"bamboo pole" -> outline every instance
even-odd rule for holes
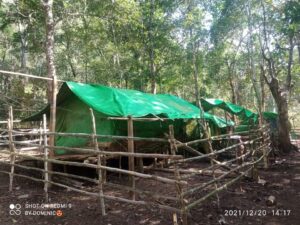
[[[128,136],[129,138],[134,137],[133,125],[133,121],[131,116],[129,116],[128,119]],[[130,156],[129,155],[128,160],[129,171],[134,171],[135,167],[134,162],[134,157]],[[133,139],[128,139],[128,152],[133,153],[134,153],[134,143]],[[135,189],[135,178],[132,176],[130,176],[129,179],[129,181],[133,189]],[[130,192],[130,195],[133,200],[135,200],[136,196],[135,197],[135,192]]]
[[[247,171],[243,172],[235,178],[231,180],[225,184],[219,187],[213,191],[209,193],[203,197],[197,200],[190,204],[186,207],[188,210],[192,209],[194,207],[207,199],[221,191],[228,188],[228,187],[234,183],[247,173],[247,172],[251,170],[249,168]]]
[[[50,112],[49,127],[49,131],[51,132],[55,132],[56,122],[56,113],[57,95],[57,78],[55,74],[54,74],[52,78],[51,87],[52,87],[50,101]],[[49,138],[49,146],[55,146],[55,135],[50,135]],[[49,158],[54,158],[54,151],[55,150],[51,149],[47,152],[49,152]],[[53,170],[53,166],[52,163],[48,163],[48,171],[52,171]],[[47,175],[49,176],[48,178],[50,182],[51,180],[51,175]],[[51,183],[49,183],[48,187],[52,186],[51,185]]]
[[[177,180],[172,179],[154,175],[149,174],[145,174],[137,172],[120,169],[106,166],[98,166],[93,164],[85,163],[74,162],[68,161],[64,161],[52,159],[49,159],[46,161],[51,162],[57,164],[65,165],[69,165],[83,167],[98,169],[98,168],[105,169],[105,170],[117,173],[121,173],[146,179],[150,179],[159,181],[165,183],[173,184],[178,182]],[[17,153],[13,153],[14,155],[26,158],[33,159],[40,161],[44,161],[44,159],[40,157],[37,157],[29,155]],[[181,181],[178,183],[183,184],[187,184],[187,182],[183,181]],[[4,150],[0,152],[6,153],[10,153]]]
[[[23,73],[15,72],[0,70],[0,73],[9,75],[13,75],[20,76],[24,77],[37,79],[51,81],[52,79],[52,78],[37,76],[38,75],[27,74]],[[56,80],[60,82],[65,82],[62,80]]]
[[[181,147],[185,149],[191,153],[195,154],[199,156],[203,156],[208,155],[203,153],[202,153],[191,147],[187,145],[181,145]],[[230,167],[226,166],[227,165],[222,165],[223,164],[219,161],[211,157],[208,157],[212,160],[217,164],[219,164],[223,166],[221,167],[223,167],[228,170],[230,170]],[[190,161],[187,159],[193,159],[197,157],[191,157],[193,158],[183,159],[183,161],[185,160]],[[180,141],[176,140],[177,143],[181,143]],[[177,146],[178,148],[178,145]]]
[[[216,136],[212,136],[211,139],[212,140],[218,140],[223,138],[232,136],[236,135],[245,134],[249,134],[249,131],[243,131],[241,132],[237,132],[229,134],[225,134]],[[177,147],[180,147],[190,145],[196,144],[208,141],[210,139],[208,138],[203,138],[205,139],[200,139],[191,141],[184,143],[177,144]]]
[[[216,183],[216,182],[221,180],[230,174],[243,168],[250,165],[250,166],[253,164],[249,163],[245,163],[245,164],[238,166],[230,171],[227,172],[223,174],[218,177],[215,177],[214,175],[213,179],[205,183],[201,183],[201,185],[197,184],[196,184],[194,188],[190,189],[183,193],[183,196],[190,195],[191,195],[198,191],[202,190],[208,186],[209,186]],[[216,190],[219,187],[215,187]]]
[[[251,152],[252,152],[251,157],[252,162],[256,161],[257,159],[257,150],[258,150],[261,148],[257,149],[256,148],[255,142],[253,142],[250,144]],[[257,182],[258,178],[258,173],[257,164],[253,164],[252,167],[251,171],[251,175],[252,179],[256,180]],[[254,133],[252,133],[252,138],[254,138]]]
[[[7,121],[0,121],[0,124],[7,124],[9,122]],[[21,120],[15,120],[12,122],[16,123],[21,122]],[[4,130],[4,129],[3,128],[3,130]]]
[[[148,122],[157,121],[168,121],[173,119],[165,118],[155,117],[157,118],[132,118],[133,121],[143,121],[147,122],[148,120]],[[128,120],[128,117],[108,117],[104,119],[111,120]]]
[[[101,135],[97,134],[96,137],[99,138],[105,138],[119,140],[117,139],[124,140],[137,140],[153,142],[162,142],[167,143],[168,141],[168,140],[161,138],[152,138],[134,137],[123,136],[109,135]],[[91,135],[90,134],[82,133],[70,133],[52,132],[48,132],[48,135],[65,136],[75,137],[90,138]]]
[[[263,160],[264,164],[264,169],[267,169],[269,167],[268,162],[268,158],[267,151],[264,147],[262,150],[263,150],[263,154],[264,156]],[[261,133],[262,139],[262,143],[264,146],[265,142],[265,139],[263,131]]]
[[[180,173],[179,173],[177,164],[175,164],[174,167],[174,173],[175,177],[178,182],[175,185],[175,186],[177,193],[178,201],[180,204],[181,212],[181,216],[183,225],[188,225],[187,212],[185,208],[186,205],[182,195],[183,191],[183,187],[179,184],[180,180]],[[169,125],[169,133],[171,154],[176,156],[177,147],[176,149],[176,144],[174,136],[174,129],[173,125]]]
[[[152,191],[148,191],[137,189],[133,189],[130,187],[124,185],[106,182],[105,184],[106,186],[116,188],[122,190],[135,191],[135,192],[145,196],[153,198],[158,200],[159,199],[164,199],[172,201],[178,201],[178,198],[154,193]],[[85,177],[71,174],[61,173],[63,172],[50,171],[52,174],[66,177],[79,179],[91,182],[96,184],[100,184],[98,180]],[[47,170],[18,164],[14,164],[15,167],[18,167],[27,170],[32,170],[44,173]],[[0,164],[8,165],[12,165],[10,163],[6,162],[0,162]],[[43,182],[45,183],[46,181],[44,180]],[[38,180],[41,181],[43,180]]]
[[[13,110],[11,105],[9,109],[9,113],[8,126],[9,142],[10,154],[11,171],[9,175],[10,175],[9,191],[11,192],[12,190],[13,185],[14,171],[14,165],[13,165],[15,162],[15,155],[12,153],[15,153],[15,147],[13,141],[12,133],[13,127]]]
[[[209,151],[212,153],[216,152],[215,151],[212,146],[211,138],[210,137],[210,133],[205,132],[207,133],[205,134],[208,134],[209,142],[208,140]],[[216,193],[217,203],[219,209],[220,207],[220,199],[218,193]],[[213,179],[216,180],[215,171],[215,167],[214,167],[212,177],[213,175]],[[211,167],[212,166],[214,166],[214,161],[213,158],[210,158]],[[214,182],[215,189],[219,188],[218,187],[218,183],[216,182],[218,181]],[[227,123],[227,118],[226,120],[226,125]]]
[[[254,141],[261,139],[261,137],[254,139],[250,141],[247,141],[243,143],[234,144],[234,145],[224,148],[220,150],[198,156],[190,158],[178,160],[176,161],[177,163],[193,161],[198,160],[205,158],[206,158],[217,155],[218,154],[223,153],[229,150],[237,147],[241,145],[244,145],[249,144]]]
[[[193,171],[187,170],[187,172],[185,172],[190,174],[182,176],[183,179],[189,178],[196,175],[206,175],[205,172],[205,171],[209,171],[211,169],[216,169],[222,166],[220,165],[222,164],[223,165],[227,165],[240,159],[245,158],[252,153],[250,151],[246,153],[237,158],[234,158],[225,162],[222,162],[221,164],[214,164],[206,168],[202,169],[198,171]],[[181,171],[184,172],[186,171]]]
[[[181,155],[171,155],[151,153],[138,153],[118,152],[104,151],[98,150],[100,151],[96,151],[93,149],[79,148],[73,147],[53,146],[46,146],[50,149],[59,149],[63,150],[80,152],[84,153],[88,153],[97,154],[98,152],[103,155],[114,156],[131,156],[137,158],[152,158],[171,159],[181,159],[184,157]],[[27,146],[35,147],[39,147],[39,145],[37,144],[25,143],[18,141],[13,141],[13,143],[18,144],[23,144]],[[7,142],[2,142],[9,144],[9,142],[5,141]]]
[[[55,175],[64,176],[66,177],[79,179],[91,182],[97,184],[99,183],[98,180],[89,178],[88,177],[80,176],[77,175],[64,173],[60,172],[53,171],[49,171],[47,172]],[[47,171],[45,169],[41,169],[39,168],[33,167],[17,164],[12,164],[16,167],[21,168],[27,170],[32,170],[44,173]],[[10,163],[5,162],[1,161],[0,164],[11,165]],[[44,180],[46,183],[45,179]]]
[[[98,169],[99,191],[100,202],[101,208],[102,216],[105,216],[106,215],[105,208],[105,204],[103,195],[103,182],[102,171],[100,167],[101,167],[101,157],[100,153],[98,153],[97,158],[97,166],[100,168]],[[92,121],[93,135],[93,141],[95,149],[95,150],[99,152],[98,142],[96,137],[94,136],[97,134],[96,125],[95,117],[92,109],[90,107],[90,112]]]
[[[248,173],[252,168],[253,167],[250,167],[250,168],[243,172],[239,175],[233,179],[229,181],[223,185],[214,190],[203,197],[197,200],[190,204],[185,208],[190,209],[194,207],[205,200],[217,193],[223,190],[228,188],[228,186],[229,186],[237,181],[242,177]],[[258,163],[263,159],[263,156],[261,156],[261,157],[253,162],[245,163],[246,164],[241,166],[251,166]]]
[[[44,131],[43,140],[43,145],[44,155],[43,153],[44,159],[44,171],[45,169],[44,176],[45,181],[44,185],[44,189],[46,202],[50,201],[49,200],[48,192],[49,184],[49,175],[48,154],[48,147],[47,149],[48,144],[47,133],[46,135],[47,123],[46,114],[43,114],[43,133]],[[52,170],[51,170],[49,171],[54,171]]]

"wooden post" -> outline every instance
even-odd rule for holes
[[[45,181],[44,185],[44,189],[46,202],[50,201],[49,200],[48,194],[49,182],[48,163],[48,151],[49,149],[47,148],[48,144],[47,135],[47,121],[46,114],[43,114],[43,138],[44,144],[43,142],[44,148],[44,170],[45,168],[44,177]]]
[[[99,189],[99,193],[101,209],[102,215],[105,216],[106,214],[105,210],[105,206],[103,190],[103,184],[102,171],[100,167],[101,167],[101,155],[102,154],[98,153],[97,158],[98,173]],[[98,143],[97,139],[95,135],[97,135],[96,127],[96,123],[94,114],[92,109],[90,108],[91,117],[92,121],[93,135],[93,140],[94,146],[96,151],[99,151]]]
[[[133,121],[131,116],[129,116],[128,119],[128,138],[129,136],[128,143],[128,152],[133,153],[134,153],[134,140],[130,138],[133,137],[134,137],[133,125]],[[134,171],[135,169],[134,160],[134,156],[129,156],[128,159],[128,163],[129,171]],[[135,177],[133,176],[129,176],[129,180],[130,184],[134,191],[135,188]],[[131,190],[130,195],[133,200],[135,200],[136,196],[135,197],[135,192]]]
[[[212,146],[212,142],[211,135],[208,131],[208,127],[205,123],[204,130],[204,132],[205,138],[209,139],[207,141],[209,152],[209,153],[213,153],[214,151]],[[212,167],[216,161],[214,158],[214,156],[210,157],[210,161]],[[219,196],[220,195],[216,194],[217,200],[218,209],[220,207],[220,203]],[[213,170],[213,175],[212,173],[213,179],[216,179],[215,174],[215,167]],[[214,183],[215,189],[219,188],[218,187],[217,182]],[[226,116],[226,113],[225,114]]]
[[[13,111],[12,106],[10,106],[9,111],[8,127],[9,143],[10,153],[11,153],[10,157],[11,171],[9,175],[10,179],[9,187],[9,191],[12,191],[13,182],[14,174],[15,154],[14,156],[15,150],[15,146],[14,146],[12,133],[13,129]]]
[[[49,132],[55,132],[56,122],[56,105],[57,95],[56,97],[57,89],[57,80],[56,75],[53,75],[52,80],[52,88],[50,106],[50,113],[49,128]],[[49,146],[51,147],[55,146],[55,135],[50,135],[49,138]],[[50,159],[54,157],[54,152],[53,148],[50,148],[49,151],[49,157]],[[52,163],[48,163],[48,171],[53,171],[53,168]],[[49,181],[51,181],[51,173],[49,173]],[[51,183],[50,184],[49,182],[48,187],[51,187]]]
[[[180,173],[179,173],[177,164],[175,162],[174,167],[174,174],[177,181],[176,185],[175,183],[177,194],[178,200],[180,204],[181,210],[182,225],[187,225],[188,223],[186,205],[183,196],[183,189],[180,183]],[[174,129],[173,125],[169,125],[169,137],[171,154],[174,155],[176,155],[177,147],[176,148],[176,143],[174,135]]]
[[[268,165],[268,156],[267,152],[268,152],[267,148],[263,147],[263,149],[262,149],[264,157],[263,156],[264,167],[266,170],[269,166]],[[263,128],[261,131],[262,141],[262,145],[266,144],[265,143],[264,130]]]
[[[137,158],[138,170],[138,172],[143,173],[144,173],[144,167],[143,162],[143,158]]]
[[[107,171],[106,170],[102,170],[102,176],[103,176],[102,180],[105,185],[107,178]],[[104,155],[101,157],[102,163],[103,161],[103,166],[107,166],[107,161],[106,157],[107,159],[106,155]]]
[[[255,163],[252,165],[251,174],[252,179],[256,180],[257,182],[258,178],[258,174],[257,163]],[[252,162],[255,162],[257,157],[256,154],[255,147],[256,147],[254,142],[250,142],[251,154],[251,158]],[[250,132],[249,135],[249,140],[253,140],[254,138],[254,134],[253,136],[252,131],[248,131]]]

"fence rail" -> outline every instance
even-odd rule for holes
[[[86,133],[71,133],[49,132],[47,128],[46,117],[44,116],[39,128],[32,130],[14,130],[14,121],[11,109],[7,123],[7,128],[0,130],[4,132],[0,139],[0,145],[7,145],[10,150],[0,150],[1,155],[5,155],[9,158],[9,162],[0,159],[0,163],[10,167],[9,171],[0,170],[0,173],[9,174],[9,190],[12,191],[13,187],[14,177],[19,177],[43,183],[46,201],[48,201],[49,185],[57,186],[99,198],[102,215],[106,215],[106,200],[111,200],[140,205],[155,207],[180,214],[184,225],[188,224],[187,216],[192,209],[214,195],[219,200],[218,193],[225,190],[228,186],[233,184],[244,176],[249,175],[256,176],[258,163],[264,162],[264,166],[268,167],[267,160],[270,148],[269,126],[264,126],[254,130],[211,137],[206,133],[204,138],[183,143],[175,138],[173,126],[169,126],[169,134],[164,138],[149,138],[135,137],[132,132],[127,136],[101,135],[96,134],[96,123],[91,109],[92,125],[93,129],[90,134]],[[85,147],[53,146],[48,145],[49,136],[64,136],[89,138],[94,145],[90,148]],[[49,170],[48,164],[65,165],[96,169],[98,174],[97,178],[90,178],[69,173]],[[95,163],[66,160],[50,157],[49,152],[57,149],[84,154],[95,159]],[[169,147],[165,149],[164,154],[156,153],[142,153],[134,151],[134,141],[140,141],[166,143]],[[124,140],[128,142],[128,152],[120,151],[108,151],[99,146],[97,138],[108,138],[112,140]],[[67,184],[52,179],[53,175],[66,177],[70,179],[82,180],[95,184],[94,192],[88,191],[80,187],[75,187],[71,182]],[[144,182],[154,181],[166,186],[167,193],[157,193],[153,190],[148,190],[143,186],[138,185],[137,179]],[[107,165],[108,157],[127,157],[129,169],[112,167]],[[126,175],[129,179],[129,185],[113,183],[107,179],[107,172]],[[19,161],[25,159],[35,160],[43,163],[43,168],[23,165]],[[143,158],[149,158],[156,162],[159,158],[165,167],[160,169],[154,162],[151,166],[143,167]],[[213,142],[221,141],[225,139],[231,141],[231,145],[217,150],[212,147]],[[16,172],[15,167],[27,171],[35,171],[44,176],[36,177],[29,176],[24,173]],[[121,196],[114,196],[106,190],[113,188],[123,191]],[[194,146],[200,144],[208,146],[208,152],[202,153]],[[128,121],[128,129],[133,129],[133,120],[129,118],[121,118]],[[30,137],[32,140],[14,140],[22,136]],[[137,171],[136,161],[142,164],[142,171]],[[32,150],[36,150],[40,155],[34,155],[27,153]],[[230,159],[222,157],[223,153],[230,155]],[[179,155],[179,150],[189,157]],[[152,173],[154,171],[159,171],[159,175]],[[191,163],[194,169],[188,168]],[[169,201],[156,201],[161,199]],[[194,182],[189,182],[192,177]],[[0,124],[5,124],[2,120]]]

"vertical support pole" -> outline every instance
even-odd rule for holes
[[[251,158],[252,162],[256,161],[257,156],[256,158],[255,144],[252,140],[255,138],[251,130],[249,131],[249,136],[250,144]],[[258,172],[257,165],[256,163],[252,165],[252,168],[251,173],[252,179],[257,180],[258,180]]]
[[[143,162],[143,158],[137,158],[138,170],[140,173],[144,173],[144,167]]]
[[[44,159],[44,171],[45,169],[44,176],[45,181],[44,184],[44,189],[46,202],[50,201],[49,200],[48,192],[49,184],[48,159],[48,154],[49,154],[48,150],[47,126],[47,121],[46,114],[43,114],[43,142],[44,148],[43,146],[44,153],[43,151]],[[40,135],[42,135],[41,132]]]
[[[107,171],[106,170],[102,170],[102,174],[103,178],[102,181],[103,179],[103,184],[105,184],[107,179]],[[107,160],[105,155],[103,155],[101,159],[102,159],[103,165],[104,166],[108,165],[107,164]]]
[[[268,151],[266,147],[262,147],[264,148],[262,149],[264,157],[263,156],[264,167],[266,170],[269,166],[268,165]],[[265,143],[265,136],[264,132],[265,130],[263,127],[261,132],[262,140],[261,142],[263,146]]]
[[[213,153],[214,151],[213,146],[212,148],[211,135],[206,132],[208,131],[205,131],[207,135],[208,139],[208,144],[210,153]],[[220,207],[220,199],[218,193],[216,193],[217,203],[219,209]],[[210,163],[212,167],[214,164],[213,156],[214,157],[213,155],[211,158],[210,156]],[[215,168],[213,168],[213,172],[212,175],[214,180],[216,179],[215,172]],[[218,187],[218,186],[217,182],[214,183],[215,189],[219,188]]]
[[[100,202],[102,215],[105,216],[106,214],[105,210],[105,206],[103,190],[103,180],[101,166],[101,155],[99,151],[99,148],[97,139],[96,134],[97,136],[96,127],[95,117],[92,109],[90,108],[91,117],[92,121],[93,134],[92,137],[94,145],[95,150],[98,151],[97,159],[98,173],[99,191]]]
[[[56,120],[56,110],[57,94],[56,96],[57,90],[57,79],[55,74],[52,78],[52,86],[51,84],[52,89],[50,105],[50,114],[49,127],[49,131],[54,133],[55,132]],[[55,136],[54,134],[49,136],[49,145],[50,147],[54,147],[55,145]],[[50,159],[54,157],[54,148],[50,148],[49,151],[49,157]],[[52,171],[53,169],[52,163],[48,163],[48,171]],[[49,179],[51,182],[51,174],[49,174]],[[51,186],[50,182],[49,184],[48,183],[49,187]]]
[[[183,189],[180,183],[180,173],[179,173],[177,164],[175,162],[174,167],[174,172],[175,178],[177,181],[176,186],[177,196],[180,204],[181,210],[182,225],[187,225],[188,223],[186,205],[183,196]],[[174,134],[174,129],[173,125],[169,125],[169,138],[171,154],[174,155],[176,155],[177,148],[175,139]]]
[[[9,143],[10,153],[10,158],[11,170],[9,175],[10,179],[9,187],[9,191],[12,191],[13,183],[14,173],[15,155],[15,147],[13,141],[13,111],[12,106],[10,106],[9,111],[8,127]]]
[[[134,153],[134,141],[132,138],[134,137],[133,126],[133,120],[131,116],[129,116],[128,119],[128,152],[130,153]],[[129,155],[128,160],[129,171],[134,171],[135,166],[134,163],[134,156],[130,156]],[[135,190],[135,177],[133,176],[129,176],[129,181],[133,190]],[[136,199],[135,192],[136,191],[131,191],[130,194],[131,198],[134,200]]]

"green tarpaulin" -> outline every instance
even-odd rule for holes
[[[204,111],[208,111],[216,107],[224,110],[234,115],[237,115],[241,120],[241,124],[236,127],[235,131],[239,132],[240,131],[245,131],[249,129],[249,125],[252,125],[259,122],[258,121],[259,114],[255,113],[241,106],[234,104],[230,102],[226,102],[220,99],[205,99],[201,98],[201,104]],[[277,113],[269,112],[263,112],[263,118],[268,121],[273,121],[277,119],[278,118],[278,114]]]
[[[204,111],[208,111],[216,107],[220,108],[234,115],[236,115],[240,117],[242,119],[252,119],[257,120],[258,114],[251,111],[241,106],[228,102],[218,99],[201,99],[201,104]]]
[[[179,133],[184,126],[184,119],[200,118],[202,114],[204,118],[220,128],[234,125],[232,121],[226,121],[223,119],[207,113],[201,113],[199,108],[184,100],[175,96],[167,94],[149,94],[134,90],[112,88],[100,85],[76,83],[74,82],[65,82],[62,86],[57,97],[57,115],[56,130],[59,132],[82,133],[91,133],[92,129],[89,107],[95,111],[98,134],[121,135],[127,135],[127,128],[126,121],[107,120],[106,117],[125,117],[129,116],[136,117],[159,117],[172,119],[170,121],[164,122],[159,121],[153,122],[134,122],[134,132],[136,136],[145,137],[150,137],[161,136],[164,132],[168,131],[168,125],[172,123],[175,127],[175,132]],[[56,137],[56,146],[80,146],[88,144],[89,140],[83,138],[61,137]],[[32,121],[41,120],[42,114],[46,113],[49,117],[49,105],[45,109],[29,118],[23,121]],[[58,154],[65,154],[61,150]],[[106,141],[108,140],[102,139],[98,141]]]

